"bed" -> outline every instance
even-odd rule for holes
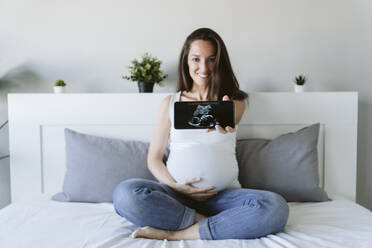
[[[64,129],[69,128],[86,133],[108,137],[149,141],[154,127],[158,105],[167,94],[163,93],[143,94],[9,94],[9,108],[11,171],[11,185],[12,203],[0,211],[0,247],[372,247],[372,213],[356,203],[356,159],[358,94],[354,92],[311,92],[298,94],[288,93],[251,93],[248,107],[239,126],[237,135],[238,139],[257,137],[262,138],[273,138],[284,133],[294,131],[313,123],[320,122],[320,128],[318,145],[320,186],[327,192],[332,201],[318,202],[289,202],[290,214],[288,222],[283,232],[253,240],[189,241],[162,241],[143,239],[132,239],[128,235],[138,227],[114,213],[112,203],[57,202],[50,199],[52,195],[61,191],[65,172]]]

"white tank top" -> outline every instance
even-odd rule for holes
[[[238,178],[239,170],[235,153],[236,139],[236,132],[223,134],[216,131],[206,133],[206,129],[174,129],[174,102],[180,101],[181,92],[177,92],[172,97],[170,103],[170,115],[171,125],[169,141],[170,153],[167,163],[167,169],[176,181],[180,182],[197,177],[201,178],[200,182],[193,184],[194,186],[199,187],[216,186],[215,192],[231,188],[241,188]]]

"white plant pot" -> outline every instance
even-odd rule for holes
[[[63,86],[54,86],[53,90],[54,88],[54,93],[64,93],[65,91],[65,87]]]
[[[294,84],[294,89],[295,93],[301,93],[305,91],[305,85],[300,85]]]

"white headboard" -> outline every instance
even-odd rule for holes
[[[168,94],[164,93],[141,94],[126,93],[122,94],[9,94],[8,100],[9,112],[10,153],[11,175],[11,189],[12,203],[42,193],[52,194],[61,190],[65,171],[64,128],[68,127],[75,130],[91,134],[112,137],[150,141],[157,116],[157,111],[160,101]],[[341,195],[355,201],[356,193],[357,114],[358,106],[358,92],[308,92],[306,93],[249,93],[249,104],[239,126],[237,135],[238,139],[251,137],[264,138],[273,138],[281,134],[297,130],[303,127],[317,122],[321,123],[321,129],[318,148],[319,154],[321,186],[329,193]]]

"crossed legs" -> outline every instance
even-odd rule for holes
[[[271,233],[275,233],[283,230],[288,218],[288,206],[286,202],[280,195],[266,191],[246,189],[233,189],[223,191],[203,203],[210,212],[209,217],[196,212],[194,209],[187,206],[185,198],[175,192],[167,186],[154,181],[142,179],[129,179],[119,184],[115,190],[113,196],[115,209],[118,214],[137,225],[145,228],[138,230],[131,235],[135,238],[146,238],[174,240],[183,240],[206,239],[211,240],[235,238],[238,239],[245,239],[261,237]]]

